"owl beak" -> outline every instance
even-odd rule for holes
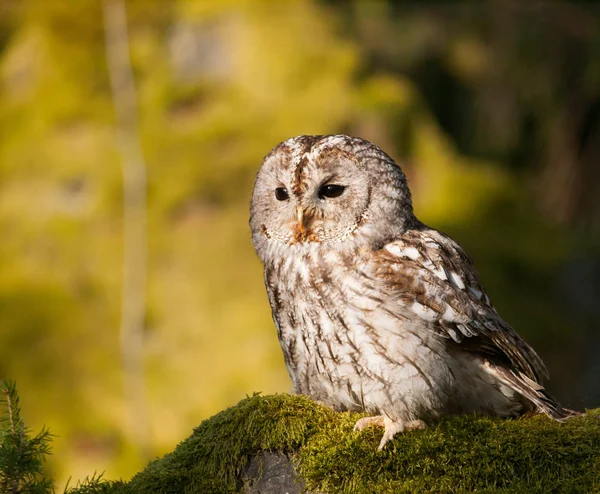
[[[304,217],[304,212],[301,206],[297,206],[296,210],[298,226],[301,233],[304,234],[305,230]]]

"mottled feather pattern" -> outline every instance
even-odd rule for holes
[[[437,327],[459,344],[466,338],[475,338],[475,349],[485,354],[487,344],[489,357],[502,356],[508,358],[515,367],[531,379],[540,380],[548,376],[545,366],[539,357],[497,313],[484,290],[479,284],[473,264],[460,246],[447,236],[435,230],[422,226],[406,233],[401,240],[393,241],[375,255],[375,263],[379,270],[383,266],[388,272],[386,278],[392,292],[400,287],[398,279],[407,277],[413,281],[406,291],[406,300],[412,302],[411,307],[424,318],[433,318],[437,323]]]
[[[380,448],[399,431],[424,427],[426,422],[451,413],[479,413],[509,417],[534,409],[559,420],[568,415],[546,392],[541,383],[547,372],[541,359],[497,313],[477,277],[473,264],[457,242],[422,223],[414,216],[408,183],[400,167],[375,145],[361,139],[340,135],[336,136],[301,136],[284,141],[266,156],[255,183],[250,220],[255,248],[264,265],[265,283],[285,361],[296,391],[337,409],[363,411],[375,415],[357,422],[357,431],[370,424],[386,428]],[[274,193],[281,188],[286,194]]]

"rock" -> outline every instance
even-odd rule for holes
[[[263,452],[258,455],[252,457],[248,466],[242,476],[243,487],[242,492],[245,494],[300,494],[305,493],[305,484],[303,480],[297,476],[292,463],[286,455],[279,453]]]

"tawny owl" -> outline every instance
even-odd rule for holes
[[[333,136],[299,136],[280,143],[265,158],[257,177],[252,199],[250,222],[254,246],[264,265],[265,282],[285,361],[296,391],[339,410],[365,411],[372,416],[357,421],[355,431],[371,424],[385,427],[380,449],[399,431],[425,427],[426,422],[447,414],[468,413],[510,416],[534,409],[559,421],[569,415],[540,385],[548,370],[533,349],[499,316],[479,282],[471,261],[456,242],[442,233],[421,223],[414,215],[409,188],[401,168],[377,146],[359,138],[337,135]]]

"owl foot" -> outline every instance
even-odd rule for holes
[[[353,430],[356,431],[361,431],[370,425],[382,427],[385,427],[384,416],[380,415],[380,416],[365,417],[358,420],[355,424]]]
[[[426,428],[426,424],[421,420],[404,421],[400,420],[395,421],[386,416],[380,415],[381,416],[366,417],[358,420],[354,427],[354,431],[361,431],[370,425],[384,427],[384,434],[378,447],[378,451],[381,451],[387,443],[389,441],[393,438],[396,433],[409,430],[424,429]]]

